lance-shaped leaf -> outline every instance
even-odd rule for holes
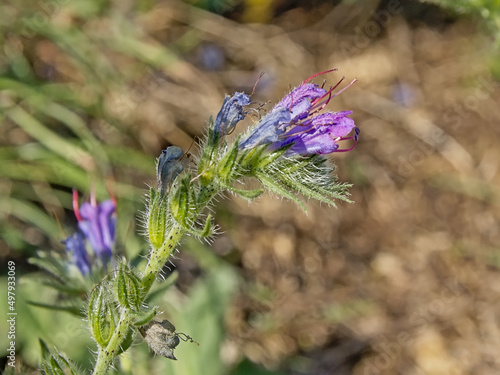
[[[147,324],[157,315],[157,311],[156,308],[151,309],[151,310],[141,314],[137,316],[133,323],[135,327],[141,327]]]
[[[264,190],[262,189],[248,190],[240,189],[232,187],[227,187],[227,189],[243,198],[243,199],[250,200],[256,199],[258,197],[263,194]]]
[[[193,225],[189,227],[186,228],[187,231],[195,236],[200,237],[205,237],[209,236],[213,234],[213,230],[211,220],[212,218],[210,214],[209,214],[202,229],[197,228]]]
[[[273,193],[277,195],[282,197],[287,198],[293,201],[301,208],[307,213],[307,209],[301,200],[296,197],[293,192],[291,192],[278,183],[274,178],[266,175],[262,173],[257,173],[256,176],[267,189]]]
[[[89,299],[88,314],[88,319],[93,337],[99,346],[104,347],[107,345],[115,329],[115,322],[114,318],[113,307],[110,301],[111,296],[107,294],[105,288],[101,285],[97,285],[92,291]]]

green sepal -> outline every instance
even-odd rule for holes
[[[259,169],[263,169],[281,157],[286,151],[292,147],[294,143],[291,143],[263,157],[258,159],[257,166],[255,166]]]
[[[114,290],[115,296],[118,302],[122,307],[136,311],[140,308],[142,297],[142,293],[141,282],[138,276],[137,276],[130,270],[120,267],[116,272],[114,282]]]
[[[291,192],[282,186],[273,178],[262,173],[257,173],[256,176],[266,188],[275,194],[286,198],[291,200],[297,204],[303,211],[307,213],[307,209],[301,200],[300,200]]]
[[[110,296],[105,295],[105,290],[101,285],[97,285],[92,291],[89,299],[88,314],[88,319],[93,337],[99,346],[104,347],[107,345],[115,329],[115,323],[113,309],[109,302],[108,303]]]
[[[212,235],[213,233],[212,222],[211,224],[212,218],[210,214],[209,214],[202,229],[195,228],[194,226],[186,227],[185,229],[190,233],[195,236],[200,237],[206,237]]]
[[[214,160],[219,150],[220,146],[220,138],[214,136],[213,128],[214,124],[212,117],[209,120],[209,127],[208,136],[205,144],[203,148],[203,153],[198,163],[198,172],[200,183],[203,185],[208,185],[213,180],[214,176]]]
[[[252,200],[258,198],[259,196],[263,194],[264,190],[262,189],[249,190],[239,189],[232,187],[227,187],[227,189],[243,198],[247,200]]]
[[[151,321],[157,314],[157,312],[156,308],[153,308],[153,309],[137,316],[133,323],[134,327],[141,327],[145,325]]]
[[[178,223],[182,226],[186,226],[186,220],[189,215],[190,201],[189,203],[190,190],[190,180],[189,182],[190,177],[185,177],[177,187],[172,196],[170,200],[170,211],[172,215]]]
[[[233,179],[235,166],[237,166],[236,162],[238,155],[238,144],[239,143],[235,142],[231,149],[223,155],[223,156],[217,163],[217,176],[220,181],[224,184],[230,184]]]
[[[165,240],[167,225],[167,196],[163,193],[156,193],[154,189],[150,188],[150,201],[148,213],[148,221],[147,225],[149,241],[154,249],[160,249]]]
[[[268,147],[268,145],[263,145],[241,152],[240,153],[240,157],[238,161],[238,165],[244,170],[245,170],[251,174],[254,169],[256,169],[258,163],[262,155]]]

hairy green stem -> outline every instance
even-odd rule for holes
[[[143,294],[147,295],[148,292],[157,276],[161,271],[170,256],[175,249],[185,232],[179,225],[175,224],[167,235],[166,240],[161,248],[153,250],[148,263],[142,277]]]
[[[177,224],[174,224],[170,231],[167,235],[166,240],[161,247],[157,249],[153,249],[141,281],[143,289],[141,304],[144,301],[154,281],[161,271],[163,267],[178,244],[186,231]],[[120,351],[120,347],[134,319],[134,313],[128,309],[122,309],[119,322],[110,340],[105,348],[100,347],[98,351],[98,357],[94,369],[93,375],[103,375],[107,373],[109,368],[113,361]],[[213,185],[201,188],[198,204],[200,208],[195,215],[196,217],[207,206],[216,193],[217,189]]]
[[[133,316],[130,310],[122,310],[119,322],[106,348],[99,347],[98,356],[94,370],[93,375],[102,375],[107,374],[109,368],[114,358],[117,354],[122,343],[132,322]]]
[[[147,266],[144,272],[142,280],[143,290],[143,300],[145,298],[158,274],[159,274],[172,252],[176,247],[185,232],[178,225],[174,225],[169,233],[165,242],[161,248],[153,250]],[[105,348],[99,347],[98,356],[94,370],[93,375],[102,375],[106,374],[114,358],[119,352],[120,347],[133,321],[134,315],[132,311],[128,309],[122,309],[119,322],[110,340]]]

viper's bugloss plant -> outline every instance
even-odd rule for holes
[[[176,146],[167,147],[158,158],[156,167],[157,187],[150,189],[144,216],[145,237],[149,245],[148,263],[143,271],[123,262],[114,261],[118,266],[89,291],[86,319],[98,348],[94,374],[105,374],[117,356],[127,350],[137,332],[141,333],[145,341],[155,353],[175,360],[173,351],[180,342],[173,323],[158,320],[155,308],[147,306],[147,298],[152,286],[184,235],[189,234],[200,238],[212,236],[215,232],[210,213],[217,196],[229,192],[248,200],[254,200],[266,191],[293,201],[306,211],[301,196],[334,205],[337,200],[348,201],[348,184],[338,182],[333,173],[334,167],[323,155],[352,149],[358,140],[359,131],[351,117],[352,111],[329,112],[325,110],[330,101],[353,83],[336,92],[342,80],[332,87],[312,83],[313,78],[334,71],[330,70],[312,76],[290,92],[265,115],[261,115],[261,107],[253,108],[250,96],[241,91],[226,97],[215,120],[210,119],[207,134],[199,144],[200,154],[195,160],[196,169],[185,168],[183,164],[183,150]],[[114,202],[108,201],[97,204],[94,198],[90,203],[85,203],[79,208],[74,205],[80,231],[66,239],[65,243],[81,273],[85,275],[91,272],[91,263],[86,256],[84,240],[89,242],[97,258],[106,266],[111,259],[114,236]],[[253,116],[254,125],[244,134],[228,142],[228,136],[244,118]],[[248,180],[254,180],[255,189],[246,189]],[[340,145],[345,141],[352,142],[345,147]],[[44,363],[45,368],[50,368],[50,364]]]

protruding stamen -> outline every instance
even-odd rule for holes
[[[75,189],[74,188],[72,193],[73,195],[72,200],[74,213],[77,220],[79,223],[82,219],[79,209],[79,202],[78,191]]]
[[[338,149],[334,151],[337,152],[347,152],[353,150],[356,145],[359,139],[359,137],[360,129],[356,127],[355,130],[354,128],[355,133],[353,136],[345,137],[340,137],[334,138],[334,140],[336,143],[340,141],[350,140],[350,139],[354,140],[353,144],[349,148],[345,149]]]
[[[307,83],[308,82],[318,76],[321,75],[336,71],[339,70],[336,68],[334,68],[329,70],[317,73],[313,75],[304,81],[303,84]]]
[[[350,83],[339,91],[337,92],[332,95],[332,98],[339,95],[344,91],[354,84],[357,80],[357,78],[354,78]],[[338,84],[337,85],[338,87]]]

